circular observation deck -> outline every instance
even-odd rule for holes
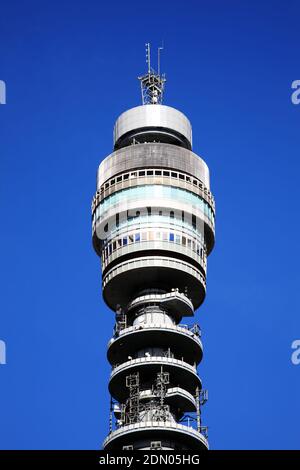
[[[188,317],[192,317],[194,314],[194,310],[192,302],[188,299],[186,295],[176,289],[171,292],[166,293],[160,292],[155,292],[147,290],[146,294],[142,292],[131,301],[127,307],[127,313],[133,314],[132,312],[148,306],[158,305],[162,307],[166,310],[168,315],[172,317],[176,323],[180,323],[179,322],[183,316]]]
[[[108,306],[114,311],[117,305],[126,306],[136,295],[136,293],[149,288],[163,290],[168,293],[174,288],[178,288],[182,293],[186,289],[195,309],[201,305],[205,298],[206,283],[205,278],[200,270],[188,262],[172,257],[156,256],[138,257],[121,262],[104,273],[102,281],[103,293],[103,297]]]
[[[167,349],[172,346],[178,357],[182,357],[190,364],[194,363],[199,364],[203,355],[203,350],[200,338],[190,330],[179,325],[168,325],[148,323],[143,325],[137,325],[129,327],[120,331],[119,336],[112,338],[108,344],[107,358],[111,364],[119,364],[130,356],[134,355],[137,350],[148,347],[158,347]]]
[[[128,397],[129,390],[126,386],[126,376],[134,373],[139,372],[140,376],[140,382],[144,384],[151,384],[162,366],[164,371],[170,373],[170,381],[171,387],[178,387],[183,388],[193,395],[198,386],[200,390],[202,386],[201,380],[197,374],[196,368],[185,361],[163,356],[150,356],[129,360],[115,367],[112,371],[110,376],[109,387],[110,394],[119,402],[124,402]]]
[[[128,445],[134,443],[134,449],[144,449],[149,448],[150,440],[161,441],[163,447],[170,448],[176,450],[189,450],[196,451],[208,450],[208,443],[204,435],[200,433],[191,427],[173,422],[146,421],[123,426],[109,434],[103,444],[105,451],[120,450],[124,445]]]

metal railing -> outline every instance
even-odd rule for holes
[[[181,324],[170,326],[172,325],[167,325],[159,323],[140,324],[135,326],[129,326],[125,323],[118,322],[113,329],[113,337],[115,338],[119,336],[120,332],[126,330],[138,331],[142,329],[152,328],[155,327],[159,327],[169,329],[169,328],[177,330],[181,328],[188,331],[192,333],[201,339],[202,333],[201,329],[198,323],[194,323],[193,325]]]

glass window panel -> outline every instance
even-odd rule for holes
[[[119,191],[102,201],[99,207],[102,214],[108,209],[121,201],[138,200],[145,197],[150,197],[154,199],[164,197],[169,198],[190,204],[197,205],[200,209],[204,211],[206,215],[213,219],[213,214],[207,203],[203,201],[201,197],[180,188],[176,188],[158,185],[145,185],[140,187],[130,188]]]

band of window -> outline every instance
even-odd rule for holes
[[[96,193],[92,202],[92,213],[93,213],[102,200],[107,197],[113,192],[118,190],[119,183],[138,181],[141,179],[154,177],[161,177],[166,180],[167,183],[172,185],[173,181],[175,185],[175,180],[179,180],[189,184],[192,191],[199,195],[209,203],[215,212],[215,204],[213,194],[205,186],[201,181],[187,174],[181,172],[159,169],[146,169],[144,170],[140,170],[128,172],[112,178],[105,182]],[[142,185],[143,181],[141,181]]]

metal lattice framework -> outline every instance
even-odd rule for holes
[[[156,72],[151,66],[150,48],[150,44],[148,42],[146,45],[146,61],[148,65],[148,69],[147,73],[137,78],[140,80],[141,88],[142,101],[143,105],[150,104],[162,104],[163,97],[164,87],[166,81],[165,74],[160,74],[160,52],[164,47],[158,47],[158,71]]]
[[[150,104],[161,104],[163,99],[164,85],[166,81],[164,75],[160,76],[153,71],[142,76],[138,77],[141,83],[141,87],[142,101],[143,105]]]
[[[140,387],[139,389],[140,382],[139,377],[139,373],[135,373],[137,374],[132,374],[126,377],[126,386],[129,390],[129,398],[126,403],[126,417],[125,421],[129,423],[129,424],[134,423],[139,421],[140,405]]]

